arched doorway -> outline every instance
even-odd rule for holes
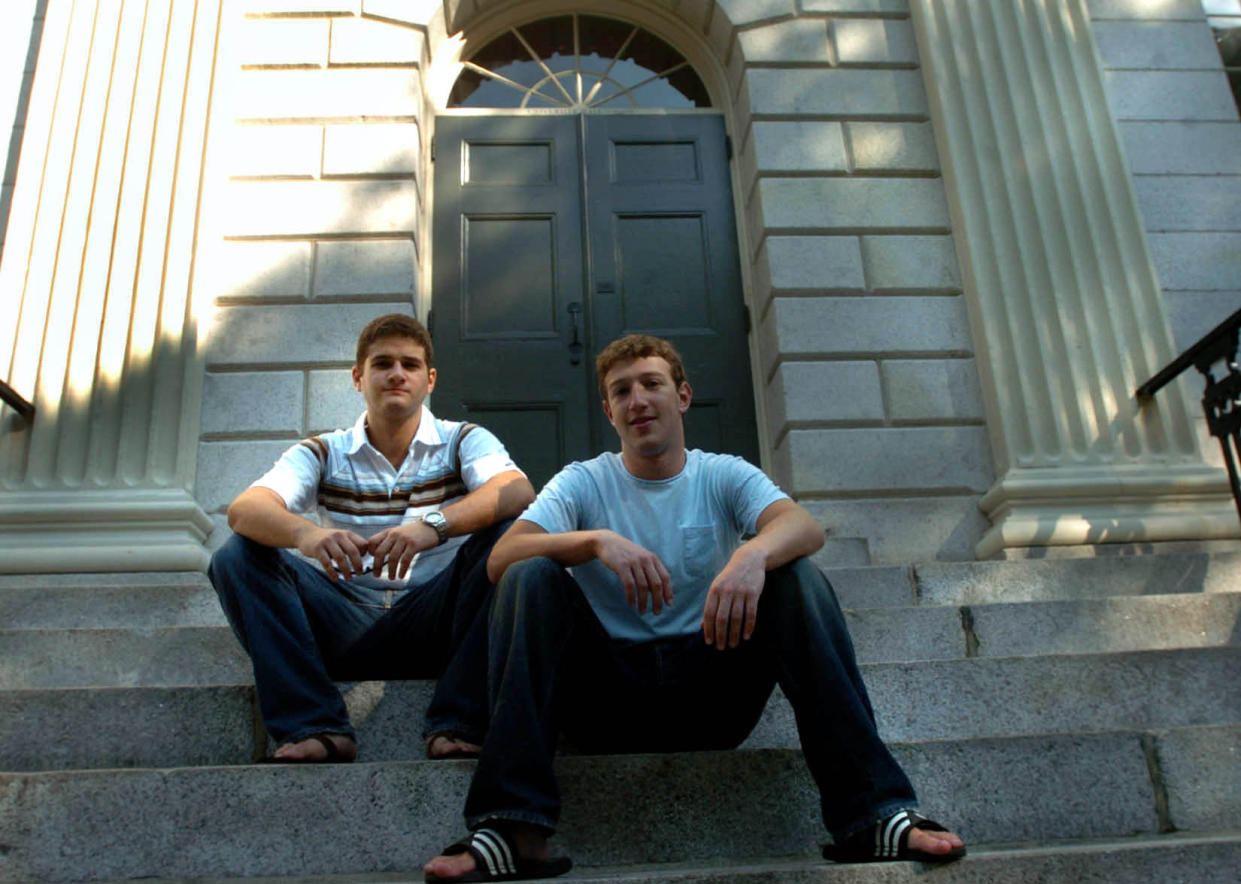
[[[615,437],[600,413],[592,353],[622,333],[643,332],[670,338],[684,354],[696,401],[686,421],[690,446],[735,453],[758,463],[757,433],[728,164],[729,152],[723,121],[691,65],[667,43],[632,23],[572,13],[511,28],[466,59],[436,130],[432,319],[442,380],[435,393],[437,411],[468,415],[500,433],[538,486],[562,464],[615,446]]]

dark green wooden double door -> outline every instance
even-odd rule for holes
[[[432,405],[441,417],[473,420],[496,431],[538,488],[564,463],[619,446],[602,413],[593,364],[594,355],[612,339],[634,331],[670,338],[682,353],[695,398],[686,422],[689,446],[739,454],[757,463],[756,423],[724,132],[721,118],[707,115],[534,115],[530,116],[441,116],[437,121],[435,169],[433,329],[439,378]]]

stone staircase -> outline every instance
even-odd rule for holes
[[[752,738],[738,751],[652,756],[564,756],[558,763],[566,810],[556,843],[577,862],[571,877],[579,881],[896,882],[931,874],[943,881],[1237,881],[1241,851],[1241,553],[1226,553],[832,569],[884,735],[919,790],[924,809],[962,833],[972,848],[967,860],[939,869],[916,865],[834,866],[815,858],[822,835],[815,790],[803,765],[788,705],[776,695]],[[268,750],[255,710],[248,663],[225,625],[210,588],[199,574],[0,577],[0,818],[0,881],[295,877],[318,880],[421,881],[420,863],[462,832],[460,812],[473,763],[422,761],[421,720],[431,687],[419,681],[347,685],[347,698],[362,741],[358,764],[284,768],[252,764]]]

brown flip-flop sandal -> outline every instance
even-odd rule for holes
[[[425,749],[426,757],[430,760],[468,759],[478,758],[481,750],[471,750],[458,748],[443,754],[433,755],[431,750],[434,741],[440,738],[444,738],[454,742],[467,741],[460,734],[454,731],[438,731],[428,735],[425,741]]]
[[[261,764],[321,764],[352,763],[354,759],[346,755],[326,733],[317,733],[305,738],[317,741],[325,748],[326,756],[322,758],[306,759],[300,759],[270,756],[262,760]]]

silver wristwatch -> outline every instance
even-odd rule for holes
[[[448,527],[447,520],[439,510],[425,514],[420,519],[434,529],[438,537],[439,544],[444,543],[448,538]]]

